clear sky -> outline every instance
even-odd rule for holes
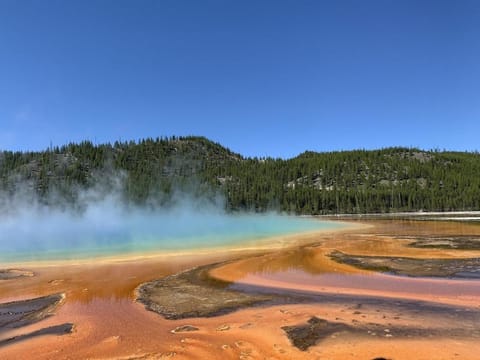
[[[255,156],[292,157],[305,150],[371,149],[396,145],[459,150],[480,150],[480,0],[414,0],[343,1],[179,0],[78,0],[0,0],[0,149],[35,150],[83,139],[99,142],[176,135],[203,135],[244,155]]]

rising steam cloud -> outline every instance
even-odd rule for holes
[[[266,237],[283,233],[311,230],[322,225],[318,222],[308,221],[275,214],[262,215],[247,213],[233,215],[225,212],[225,200],[220,196],[203,198],[184,192],[176,192],[168,204],[163,206],[154,206],[148,200],[144,207],[125,202],[121,194],[121,180],[117,180],[115,186],[106,191],[104,187],[79,191],[77,195],[77,206],[49,206],[28,194],[17,194],[16,196],[2,199],[2,214],[0,218],[0,262],[10,262],[31,260],[66,259],[88,258],[123,253],[188,249],[224,246],[248,239]],[[58,199],[50,199],[52,203],[59,204]]]

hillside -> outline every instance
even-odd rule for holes
[[[98,192],[119,191],[127,203],[161,205],[172,201],[172,195],[177,192],[185,192],[192,196],[205,197],[225,196],[227,210],[276,210],[307,214],[360,213],[425,210],[429,211],[480,210],[480,154],[474,153],[427,151],[409,148],[392,148],[369,151],[361,150],[323,153],[307,152],[288,160],[265,158],[246,158],[202,137],[171,137],[98,145],[87,142],[52,148],[42,152],[0,152],[0,189],[4,206],[18,198],[36,199],[51,205],[68,206],[77,204],[83,189],[94,189]]]

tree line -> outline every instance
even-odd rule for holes
[[[187,192],[193,196],[212,198],[219,195],[224,196],[226,209],[230,211],[246,210],[259,212],[273,210],[302,214],[367,213],[378,212],[480,210],[480,154],[473,152],[426,151],[418,149],[397,147],[377,150],[361,150],[318,153],[307,151],[292,159],[246,158],[203,137],[169,137],[95,145],[91,142],[72,143],[38,152],[0,151],[0,183],[1,199],[14,198],[20,193],[50,204],[75,205],[81,190],[98,188],[108,192],[117,189],[126,203],[162,205],[171,201],[175,192]]]

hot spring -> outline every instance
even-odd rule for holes
[[[48,209],[23,210],[11,215],[0,218],[0,261],[4,263],[43,260],[65,260],[82,259],[151,252],[164,252],[227,247],[254,241],[260,242],[272,237],[320,230],[341,228],[342,224],[309,218],[270,214],[226,214],[211,208],[182,206],[174,209],[162,210],[127,209],[108,203],[91,206],[81,214],[70,212],[53,211]]]

